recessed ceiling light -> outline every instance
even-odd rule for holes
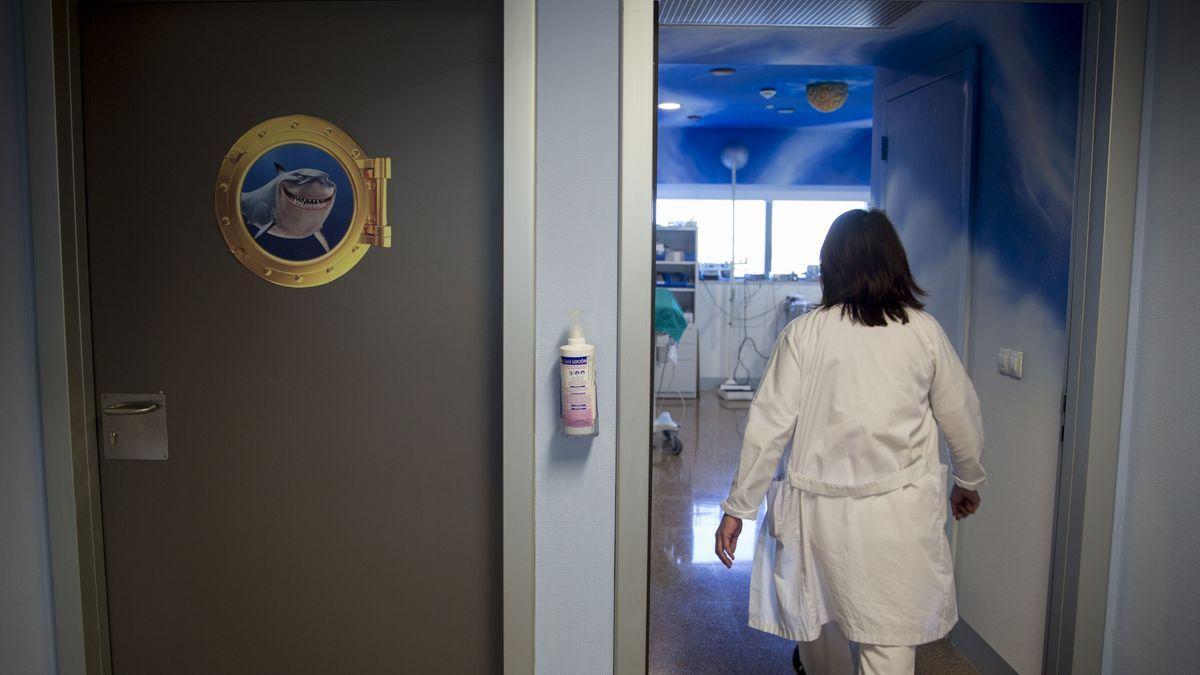
[[[765,99],[770,99],[776,95],[777,90],[771,87],[766,87],[759,90],[759,94]]]
[[[780,114],[792,114],[796,112],[794,108],[786,107],[788,108],[781,108],[776,111]]]
[[[696,114],[692,114],[687,116],[687,119],[692,121],[696,121],[701,119],[701,116]]]
[[[662,110],[677,110],[683,107],[679,102],[663,102],[659,103],[657,107]]]
[[[734,74],[737,71],[733,68],[729,67],[719,67],[710,69],[710,74],[721,76],[725,76]]]
[[[774,108],[774,105],[769,103],[765,105],[766,110],[770,110]]]

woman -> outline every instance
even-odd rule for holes
[[[978,399],[954,349],[937,321],[925,312],[901,242],[884,212],[856,210],[841,215],[832,225],[821,250],[822,301],[818,309],[790,322],[778,340],[749,413],[740,461],[716,536],[716,554],[728,568],[732,564],[744,518],[755,518],[765,496],[768,507],[755,552],[749,614],[751,626],[798,642],[798,652],[808,672],[820,675],[856,672],[848,641],[859,642],[859,673],[913,673],[916,645],[943,638],[957,621],[952,565],[945,533],[947,469],[939,460],[939,426],[949,444],[955,485],[948,499],[958,520],[976,512],[985,475],[980,463],[983,435]]]

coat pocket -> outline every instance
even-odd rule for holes
[[[773,481],[768,491],[768,508],[767,521],[769,525],[769,533],[775,539],[781,541],[797,541],[800,537],[798,491],[786,479]]]

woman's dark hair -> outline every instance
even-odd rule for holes
[[[919,310],[924,307],[917,296],[926,294],[917,284],[911,272],[904,247],[886,213],[876,209],[868,211],[858,209],[845,212],[835,220],[830,228],[820,251],[822,296],[821,308],[840,307],[843,315],[849,315],[851,321],[870,326],[884,326],[890,320],[908,323],[907,309]]]

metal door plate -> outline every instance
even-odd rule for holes
[[[168,444],[166,399],[164,393],[151,394],[102,394],[99,412],[102,444],[105,459],[120,460],[168,460]]]

